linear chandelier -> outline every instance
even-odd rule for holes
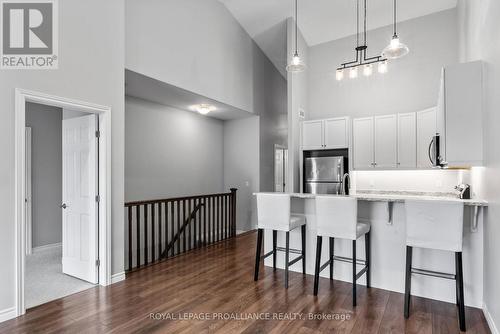
[[[356,57],[354,61],[342,63],[336,70],[336,80],[341,81],[344,77],[344,72],[349,70],[349,78],[353,79],[358,77],[358,68],[362,67],[363,76],[371,76],[373,73],[373,65],[378,64],[378,73],[386,73],[388,69],[387,59],[380,55],[372,57],[367,57],[367,39],[366,22],[367,6],[366,4],[367,0],[364,0],[364,40],[362,45],[360,45],[359,22],[359,0],[356,1],[356,16],[357,14],[356,23],[357,26],[356,31],[356,45],[355,49],[356,53]]]

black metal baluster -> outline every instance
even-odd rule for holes
[[[132,208],[130,205],[128,208],[128,270],[131,270],[132,268]]]
[[[171,220],[171,241],[173,240],[175,233],[175,201],[171,201],[173,202],[170,202]],[[171,256],[174,256],[175,252],[175,245],[172,245],[171,250]]]
[[[158,256],[161,257],[162,251],[162,210],[163,204],[164,203],[160,202],[158,208]]]
[[[144,227],[145,233],[144,231],[145,243],[145,249],[144,256],[145,260],[144,262],[146,266],[148,263],[148,206],[146,203],[144,206]]]
[[[151,262],[154,262],[156,258],[155,255],[155,244],[156,240],[155,235],[155,217],[156,205],[157,204],[153,203],[151,205],[151,229],[152,233],[151,240]]]
[[[136,267],[139,268],[141,264],[140,239],[140,206],[136,206]]]

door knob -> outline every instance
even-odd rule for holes
[[[60,208],[65,209],[67,208],[67,206],[64,202],[61,206],[60,204]]]

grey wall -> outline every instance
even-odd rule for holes
[[[255,64],[261,59],[256,59],[253,51],[257,46],[222,3],[216,0],[126,0],[126,68],[247,111],[254,112],[254,93],[253,71]]]
[[[484,304],[488,320],[494,324],[496,331],[500,330],[500,287],[498,283],[500,279],[500,262],[498,258],[500,251],[499,239],[500,235],[500,192],[498,186],[500,182],[500,125],[500,70],[500,45],[498,41],[498,33],[500,29],[500,2],[493,0],[459,0],[458,5],[460,22],[459,29],[461,40],[461,60],[474,60],[481,59],[485,62],[483,75],[484,99],[483,105],[484,111],[484,154],[486,165],[484,172],[484,180],[483,185],[485,198],[490,202],[485,219],[484,235],[485,239],[484,250]]]
[[[26,103],[26,126],[32,127],[32,247],[38,247],[62,242],[62,215],[59,206],[62,202],[62,109],[33,103]]]
[[[273,150],[274,144],[286,143],[287,129],[286,120],[287,92],[286,81],[261,50],[221,2],[214,0],[126,0],[126,68],[164,82],[227,104],[246,111],[254,115],[260,115],[259,126],[259,173],[258,188],[263,189],[273,189]],[[233,180],[247,180],[247,174],[231,176]],[[252,199],[248,198],[240,201],[249,203]],[[277,34],[278,38],[283,38],[282,34]]]
[[[0,211],[3,215],[0,231],[0,311],[10,311],[15,305],[15,206],[14,202],[15,194],[15,132],[14,128],[15,110],[14,88],[21,88],[73,99],[110,106],[112,110],[112,181],[112,273],[123,272],[124,242],[123,226],[124,218],[123,200],[124,188],[124,11],[124,2],[120,0],[103,1],[99,0],[64,0],[59,7],[59,45],[60,53],[58,70],[18,70],[2,71],[0,78],[0,157]]]
[[[194,112],[180,110],[127,96],[125,103],[126,116],[125,129],[126,134],[125,141],[125,193],[126,201],[130,201],[217,193],[227,189],[223,189],[223,137],[224,133],[223,122]]]
[[[415,111],[436,105],[441,70],[441,66],[458,62],[457,10],[453,9],[398,23],[398,33],[402,41],[410,47],[410,53],[406,57],[389,62],[389,71],[385,74],[378,74],[375,67],[373,76],[366,78],[360,72],[357,79],[349,79],[345,76],[343,81],[335,81],[335,70],[342,63],[354,59],[355,36],[345,38],[311,47],[309,65],[309,100],[306,118],[310,119],[340,116],[364,116]],[[368,31],[367,40],[369,55],[379,54],[388,43],[392,35],[392,27],[389,26]]]
[[[256,211],[255,200],[253,193],[259,191],[259,167],[260,163],[259,152],[259,133],[260,121],[258,116],[249,117],[249,118],[227,121],[224,122],[224,189],[234,188],[238,188],[237,197],[237,231],[247,231],[256,228]]]
[[[300,56],[305,63],[307,67],[306,71],[299,73],[287,73],[288,85],[287,89],[288,99],[288,155],[289,161],[287,190],[293,192],[300,192],[300,178],[299,174],[300,166],[300,125],[299,110],[303,110],[308,114],[308,105],[310,90],[308,79],[310,74],[311,68],[310,50],[299,29],[298,40],[298,48]],[[287,37],[288,62],[289,64],[295,49],[295,21],[292,19],[287,19]]]

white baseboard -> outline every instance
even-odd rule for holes
[[[0,310],[0,323],[14,318],[17,317],[16,307],[12,307],[11,308]]]
[[[500,333],[486,305],[487,304],[483,304],[483,313],[488,324],[491,332],[493,333],[491,334],[500,334]]]
[[[117,283],[121,281],[125,280],[125,272],[119,272],[121,273],[113,274],[111,277],[111,284]]]
[[[42,246],[34,247],[32,250],[33,253],[35,253],[51,249],[58,248],[62,247],[62,243],[53,243],[55,244],[50,244]]]

